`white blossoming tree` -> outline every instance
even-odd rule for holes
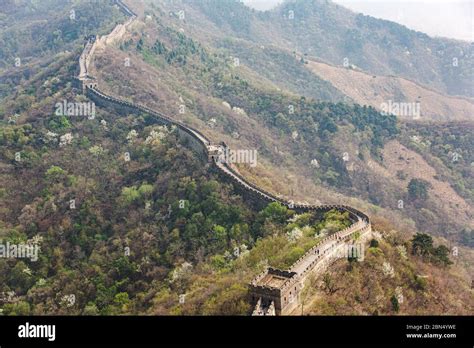
[[[73,139],[73,135],[70,133],[66,133],[60,137],[60,141],[59,146],[62,147],[66,145],[67,145],[71,144]]]
[[[388,262],[384,262],[382,267],[382,271],[384,275],[388,277],[393,278],[395,274],[393,266]]]
[[[400,255],[403,259],[407,259],[408,258],[407,253],[406,247],[403,245],[398,245],[396,248]]]
[[[189,262],[185,262],[180,266],[178,267],[172,272],[171,281],[174,282],[178,280],[187,274],[191,272],[192,268],[192,264],[188,263]]]
[[[152,130],[149,135],[145,140],[145,144],[150,145],[157,145],[161,144],[162,140],[166,137],[169,132],[168,128],[165,126],[160,126],[155,129]]]
[[[128,134],[126,138],[127,139],[129,143],[133,143],[138,137],[138,135],[137,131],[132,129]]]
[[[292,231],[287,232],[287,237],[290,242],[293,242],[297,240],[303,236],[303,232],[300,228],[296,227],[291,230]]]

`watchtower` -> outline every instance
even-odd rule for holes
[[[253,307],[258,304],[261,308],[266,309],[274,307],[274,313],[277,315],[282,315],[289,314],[298,304],[298,298],[301,288],[298,276],[296,272],[285,271],[270,267],[254,279],[254,280],[250,285],[249,291],[250,301]]]
[[[219,160],[220,156],[224,153],[223,147],[220,145],[211,144],[207,146],[207,149],[209,160],[213,160],[215,161]]]

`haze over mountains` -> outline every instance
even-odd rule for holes
[[[472,49],[469,43],[445,39],[433,39],[424,34],[415,32],[395,23],[356,14],[338,5],[321,1],[299,1],[285,3],[270,11],[264,12],[254,11],[241,4],[235,4],[232,9],[227,9],[225,2],[212,9],[206,2],[175,4],[169,9],[190,6],[189,15],[183,22],[193,28],[192,33],[202,40],[211,42],[214,47],[227,49],[245,64],[250,65],[266,76],[274,74],[271,79],[277,82],[282,79],[296,86],[291,89],[299,93],[319,99],[334,100],[341,94],[334,91],[334,84],[344,90],[344,85],[334,81],[332,86],[314,89],[316,77],[306,77],[305,87],[301,82],[301,68],[297,73],[295,64],[282,64],[296,54],[298,60],[302,55],[307,62],[325,63],[340,68],[338,76],[349,86],[359,82],[351,70],[366,72],[372,78],[379,77],[384,83],[394,75],[409,80],[400,85],[400,80],[384,91],[368,82],[358,87],[366,94],[363,98],[345,90],[341,92],[359,103],[380,107],[381,99],[420,104],[424,119],[451,120],[469,119],[473,113],[472,56]],[[319,79],[330,81],[334,74],[319,75]],[[448,98],[441,94],[466,96],[470,98]],[[280,64],[278,72],[264,66]]]
[[[434,37],[443,37],[472,42],[473,36],[471,25],[472,19],[472,3],[466,0],[450,1],[437,1],[427,2],[404,0],[402,7],[400,1],[396,1],[350,0],[335,0],[334,2],[345,7],[350,9],[356,13],[360,13],[381,19],[389,20],[406,26],[411,29],[423,32]],[[243,0],[243,3],[252,8],[262,11],[270,10],[283,2],[283,0]],[[423,13],[423,20],[420,20],[419,13]]]
[[[470,77],[472,70],[472,48],[470,43],[445,39],[434,39],[424,34],[410,30],[398,24],[355,13],[343,7],[327,1],[296,1],[284,3],[273,10],[262,13],[253,11],[241,4],[235,6],[229,15],[219,8],[225,8],[225,2],[212,9],[204,2],[186,4],[202,12],[211,25],[217,26],[220,30],[209,35],[214,36],[218,33],[226,34],[258,44],[273,44],[283,48],[317,57],[335,65],[342,66],[346,57],[349,64],[378,75],[396,75],[409,78],[448,93],[472,96],[473,87]],[[227,16],[232,16],[232,11],[239,19],[238,26],[231,21],[222,21]],[[205,19],[197,16],[187,18],[190,23],[197,24],[193,19]],[[457,58],[458,66],[453,65],[453,58]],[[206,29],[206,20],[200,25]]]

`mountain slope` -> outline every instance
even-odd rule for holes
[[[347,220],[334,211],[327,216],[296,215],[292,211],[275,203],[257,211],[244,202],[231,185],[224,183],[169,129],[159,126],[145,115],[99,108],[95,118],[53,115],[56,102],[88,102],[80,89],[72,87],[77,57],[66,53],[59,61],[23,80],[17,89],[6,90],[0,137],[0,237],[4,242],[40,244],[42,252],[38,261],[0,259],[0,312],[7,315],[50,314],[116,315],[123,314],[250,314],[246,286],[251,278],[267,266],[286,268],[326,234],[345,226]],[[392,221],[373,225],[382,235],[368,252],[367,264],[339,262],[334,269],[335,288],[327,278],[321,288],[329,295],[310,294],[310,314],[393,314],[397,312],[421,314],[464,313],[471,311],[473,299],[469,284],[473,250],[461,247],[459,261],[449,267],[450,248],[430,249],[426,260],[414,254],[404,258],[401,246],[409,253],[410,241],[417,229],[444,235],[450,240],[436,239],[435,246],[459,242],[461,229],[470,234],[472,182],[472,136],[467,125],[404,124],[392,116],[383,116],[371,107],[319,101],[312,93],[338,101],[337,89],[320,92],[329,86],[316,78],[311,86],[312,98],[301,94],[299,83],[284,83],[288,75],[267,63],[239,64],[227,52],[188,35],[176,17],[155,4],[128,1],[141,17],[113,42],[98,48],[92,68],[101,89],[125,99],[153,107],[197,128],[214,140],[223,139],[234,149],[258,149],[258,166],[237,165],[246,178],[273,192],[296,199],[350,204],[368,212],[377,221],[383,215]],[[292,63],[283,49],[272,50],[268,58],[285,60],[275,65],[290,67],[304,81],[313,78]],[[239,31],[239,21],[220,23]],[[403,287],[405,306],[400,302],[397,287]],[[21,80],[20,71],[11,72],[12,80]],[[459,157],[454,164],[449,157],[454,150]],[[394,266],[393,278],[385,261]],[[437,198],[436,191],[450,195]],[[396,207],[402,197],[404,209]],[[402,237],[394,229],[406,232]]]
[[[409,140],[409,131],[392,117],[383,116],[369,108],[319,102],[305,97],[300,97],[293,91],[281,88],[281,74],[270,74],[263,64],[247,64],[242,60],[235,64],[235,56],[193,39],[180,29],[183,20],[165,15],[165,11],[148,8],[148,17],[138,20],[116,47],[107,45],[97,51],[92,74],[109,83],[99,86],[106,92],[159,110],[200,130],[212,139],[222,139],[234,149],[258,149],[259,157],[257,168],[240,167],[241,172],[254,179],[257,184],[273,192],[302,201],[317,198],[321,202],[336,202],[351,200],[367,210],[383,208],[383,214],[397,220],[393,214],[402,214],[408,224],[415,224],[420,230],[446,235],[446,222],[454,233],[451,238],[457,239],[456,235],[465,228],[472,217],[470,201],[448,209],[442,196],[436,196],[433,190],[428,191],[429,199],[415,201],[407,199],[408,187],[400,187],[399,181],[379,172],[373,163],[384,167],[383,148],[390,139]],[[435,164],[437,174],[446,185],[454,185],[462,167]],[[409,209],[393,211],[401,198],[409,206],[416,205],[426,210]],[[460,187],[454,187],[464,198],[471,199],[469,191]],[[471,187],[473,179],[463,174],[464,187]],[[467,128],[454,138],[468,136]],[[431,216],[429,224],[423,224],[427,216]],[[334,191],[343,195],[334,197]],[[130,65],[123,66],[129,58]],[[302,63],[292,60],[297,66]]]
[[[396,104],[419,104],[420,111],[405,115],[402,109],[397,116],[408,119],[442,121],[472,120],[474,113],[474,100],[466,98],[447,96],[402,78],[393,76],[384,76],[372,75],[356,70],[333,66],[323,63],[307,59],[309,69],[321,78],[329,82],[355,102],[362,105],[369,105],[381,111],[387,110],[390,102]]]
[[[430,37],[422,33],[410,30],[403,26],[392,22],[358,14],[326,0],[303,0],[287,1],[275,9],[262,13],[248,8],[236,1],[230,0],[221,1],[207,0],[198,2],[188,1],[174,5],[169,9],[176,11],[183,10],[190,13],[182,22],[184,28],[188,24],[201,28],[196,32],[203,37],[213,38],[225,36],[233,36],[262,45],[272,44],[290,51],[295,51],[319,58],[334,65],[352,64],[371,74],[382,75],[395,75],[407,78],[445,93],[456,95],[473,96],[473,46],[466,42]]]

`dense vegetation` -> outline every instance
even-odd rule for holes
[[[217,24],[218,26],[228,28],[242,36],[247,37],[251,36],[251,31],[252,19],[254,11],[245,6],[242,2],[231,0],[224,0],[220,1],[210,0],[205,0],[193,3],[192,1],[186,0],[191,4],[197,6],[204,13],[208,16],[210,20]]]
[[[56,0],[28,1],[24,0],[18,1],[7,1],[2,3],[2,13],[0,13],[0,69],[18,67],[15,59],[19,58],[20,66],[40,57],[49,59],[54,55],[62,51],[75,48],[78,43],[81,47],[84,36],[92,34],[101,34],[111,30],[114,24],[123,19],[118,10],[108,2],[79,1],[64,3]]]
[[[154,125],[146,115],[131,115],[119,117],[114,112],[100,109],[95,118],[58,116],[54,114],[52,106],[63,98],[73,101],[85,101],[66,81],[67,69],[56,68],[54,75],[61,87],[54,97],[39,101],[40,96],[51,91],[47,88],[38,88],[31,93],[30,102],[23,105],[21,94],[8,99],[5,112],[10,116],[15,110],[20,113],[13,123],[4,118],[0,131],[0,154],[5,170],[2,175],[0,240],[4,243],[38,245],[40,249],[38,261],[26,259],[0,259],[1,307],[3,314],[102,314],[145,313],[149,307],[149,313],[196,313],[245,314],[249,309],[245,299],[246,281],[266,264],[287,268],[323,236],[334,232],[349,225],[348,216],[335,211],[320,215],[307,214],[300,216],[275,203],[258,212],[245,205],[239,197],[232,194],[232,187],[222,183],[207,171],[207,167],[182,145],[172,129]],[[223,282],[204,297],[194,289],[211,280]],[[40,122],[25,117],[34,107],[45,113]],[[42,75],[29,83],[44,86],[53,77]],[[179,303],[180,294],[187,294],[186,305]],[[239,299],[231,309],[228,301],[234,302]]]
[[[158,40],[153,43],[146,43],[143,37],[138,40],[137,49],[146,61],[160,68],[178,64],[187,72],[188,79],[192,76],[199,77],[199,84],[205,84],[204,88],[214,96],[226,101],[231,105],[239,108],[256,117],[281,137],[292,138],[298,142],[291,145],[296,156],[308,164],[315,158],[322,167],[314,180],[337,186],[347,186],[350,179],[340,154],[327,146],[327,142],[340,127],[349,126],[353,132],[370,140],[362,147],[370,150],[373,155],[377,156],[386,141],[397,135],[399,131],[395,116],[383,116],[373,108],[364,106],[325,102],[303,97],[298,98],[278,92],[264,91],[246,79],[245,75],[233,70],[225,55],[210,54],[201,46],[181,33],[167,29],[162,32],[166,42]],[[219,119],[224,122],[223,129],[233,129],[235,121]],[[307,148],[317,148],[321,150],[313,157],[307,157]],[[209,118],[196,106],[193,111],[204,119]]]
[[[474,308],[469,287],[457,273],[453,272],[452,265],[457,256],[450,254],[448,248],[443,243],[434,248],[432,238],[425,234],[417,234],[410,238],[383,220],[376,220],[374,226],[382,234],[381,238],[371,240],[363,261],[355,261],[339,260],[325,273],[318,277],[308,279],[306,287],[302,294],[302,304],[297,313],[316,315],[421,315],[431,312],[448,314],[463,313],[468,315]]]
[[[323,100],[336,102],[344,100],[344,95],[329,83],[321,79],[306,68],[304,62],[298,61],[294,55],[272,46],[261,46],[227,38],[216,44],[217,47],[224,49],[229,56],[238,57],[242,64],[251,67],[252,70],[259,71],[260,75],[270,80],[281,88],[287,89],[300,95],[318,100]]]
[[[446,266],[452,263],[449,258],[450,251],[448,247],[444,245],[440,245],[437,247],[433,247],[433,240],[431,236],[422,233],[418,233],[413,237],[412,242],[412,253],[415,255],[420,255],[435,263],[438,263]]]
[[[428,193],[429,183],[424,180],[420,179],[411,179],[408,185],[408,195],[410,199],[414,201],[419,200],[426,200],[428,196]]]
[[[474,177],[473,173],[474,169],[474,153],[472,150],[474,147],[474,128],[471,123],[461,122],[462,123],[438,124],[409,124],[404,132],[404,144],[424,155],[431,164],[442,173],[445,178],[458,193],[471,201],[474,201]]]
[[[248,314],[251,309],[246,299],[248,281],[266,266],[287,268],[323,237],[350,225],[349,217],[335,210],[320,214],[297,214],[274,202],[258,212],[233,191],[233,187],[211,173],[206,165],[178,139],[173,129],[158,126],[145,115],[118,115],[114,111],[100,109],[94,119],[53,115],[55,102],[88,102],[72,87],[71,78],[77,70],[77,54],[64,53],[54,56],[54,62],[42,60],[43,65],[9,73],[1,86],[0,129],[0,243],[23,243],[40,246],[39,260],[0,258],[0,314]],[[362,185],[349,172],[333,139],[345,132],[356,140],[361,162],[367,155],[381,161],[381,149],[388,140],[398,136],[408,137],[413,130],[400,129],[394,117],[381,115],[373,108],[329,102],[263,87],[244,69],[238,70],[228,53],[241,48],[226,47],[213,50],[156,17],[158,36],[150,37],[140,27],[119,47],[124,51],[138,53],[144,61],[174,78],[175,87],[182,92],[187,83],[206,97],[200,99],[187,92],[189,110],[204,122],[213,116],[218,118],[225,134],[238,129],[239,115],[245,113],[267,128],[299,163],[318,163],[312,180],[340,190],[352,188],[356,192],[369,192],[368,201],[382,205],[395,196],[385,197],[385,190],[369,181]],[[407,311],[396,289],[406,283],[405,295],[420,313],[442,313],[441,303],[460,313],[458,297],[466,299],[463,286],[453,290],[458,299],[436,299],[439,289],[452,289],[420,276],[422,272],[432,272],[448,283],[453,283],[449,265],[448,250],[443,244],[435,247],[432,238],[424,234],[402,240],[385,226],[379,230],[387,233],[379,240],[371,242],[366,263],[341,261],[340,273],[324,275],[322,290],[328,297],[311,307],[313,312],[327,314],[343,313],[388,314]],[[44,37],[37,37],[40,46],[54,53],[82,45],[82,35],[104,31],[119,15],[108,5],[99,11],[88,2],[83,9],[93,20],[72,28],[64,18],[44,28]],[[468,168],[470,137],[462,135],[447,138],[448,149],[432,138],[432,153],[451,169],[449,181],[461,177],[459,191],[468,196],[471,185]],[[251,32],[253,26],[240,24],[251,20],[248,10],[240,4],[227,0],[216,7],[213,20],[245,35]],[[413,179],[407,186],[407,195],[414,204],[423,206],[429,186],[423,181]],[[212,98],[238,108],[233,117],[225,117],[204,105]],[[19,43],[6,40],[6,62],[16,55]],[[270,79],[273,73],[269,64],[257,63],[257,54],[253,66]],[[290,66],[290,57],[280,51],[269,51],[269,59],[286,59],[282,66]],[[473,229],[465,228],[460,237],[463,244],[472,246]],[[458,150],[462,161],[451,167],[447,154]],[[59,4],[48,1],[31,5],[53,11]],[[229,7],[238,6],[230,21],[219,19],[219,13],[228,13]],[[259,151],[279,165],[262,139]],[[205,1],[199,4],[208,12],[214,11],[215,1]],[[291,73],[305,79],[308,75],[299,64]],[[311,87],[315,93],[326,85],[315,79]],[[10,1],[3,19],[12,20]],[[24,17],[30,16],[32,9],[28,4]],[[268,13],[257,15],[265,20],[272,16]],[[32,56],[43,57],[37,51],[28,51]],[[282,82],[286,75],[280,73],[276,80]],[[351,37],[357,38],[358,32],[349,32]],[[344,48],[357,52],[357,46]],[[14,32],[12,40],[22,35]],[[318,289],[315,282],[309,289]]]
[[[338,103],[318,102],[302,97],[297,99],[276,93],[266,93],[258,90],[238,76],[233,75],[229,78],[222,76],[216,79],[216,92],[218,96],[232,104],[245,109],[247,113],[256,115],[260,119],[279,136],[288,140],[287,145],[294,156],[309,167],[311,161],[316,160],[320,169],[315,174],[315,182],[339,187],[352,186],[351,181],[342,156],[337,150],[328,143],[338,130],[347,127],[355,135],[368,140],[360,145],[361,150],[368,149],[376,158],[387,140],[395,136],[399,132],[395,116],[380,117],[380,113],[370,107]],[[317,152],[310,151],[316,148]]]
[[[406,182],[402,189],[368,165],[374,160],[384,167],[382,150],[390,139],[399,141],[423,155],[439,174],[436,178],[448,182],[464,197],[468,197],[471,177],[469,138],[466,127],[458,126],[454,138],[456,143],[446,149],[451,140],[438,137],[432,141],[440,143],[428,151],[423,142],[431,137],[431,128],[398,122],[394,116],[383,115],[371,107],[323,101],[299,93],[295,95],[275,87],[287,80],[283,86],[292,90],[291,84],[310,80],[302,63],[271,46],[262,48],[236,39],[222,39],[217,44],[217,49],[210,47],[187,31],[181,32],[167,22],[165,17],[156,13],[154,22],[148,28],[135,32],[122,49],[132,49],[147,63],[161,73],[164,79],[172,73],[176,80],[165,82],[168,86],[180,81],[186,81],[186,86],[179,84],[173,87],[180,96],[185,96],[188,112],[205,122],[215,119],[219,135],[236,135],[248,141],[246,145],[256,149],[277,168],[282,163],[288,166],[297,166],[318,185],[323,185],[346,195],[356,196],[376,205],[392,209],[403,199],[405,206],[417,209],[403,209],[404,216],[411,218],[421,230],[444,235],[458,233],[466,226],[451,216],[447,219],[438,202],[433,201],[433,192],[427,184],[419,187],[426,193],[419,197]],[[268,131],[269,137],[260,138],[257,131],[241,128],[248,119],[255,120],[257,125]],[[311,95],[322,96],[320,90],[326,90],[324,84],[313,81],[308,90],[312,90]],[[457,163],[449,162],[449,157],[455,153],[454,148],[459,149]],[[224,104],[233,110],[229,113],[222,112],[218,107]],[[440,167],[438,157],[445,156],[446,165]],[[416,135],[422,142],[415,143],[412,138]],[[400,170],[398,179],[402,180],[405,174]],[[419,132],[425,132],[427,136],[420,136]]]

